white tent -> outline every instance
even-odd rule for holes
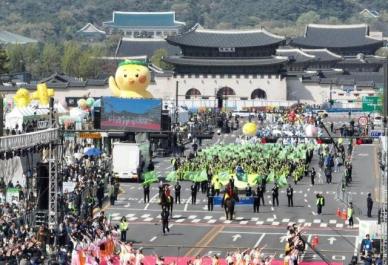
[[[11,112],[6,114],[5,121],[5,127],[11,129],[15,129],[17,124],[19,129],[23,128],[22,127],[23,122],[27,120],[34,120],[34,119],[38,120],[42,118],[41,116],[43,115],[47,115],[49,111],[48,109],[35,109],[30,107],[20,108],[15,107]]]

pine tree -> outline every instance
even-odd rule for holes
[[[0,74],[8,73],[8,65],[9,59],[7,55],[6,51],[1,45],[0,47]]]

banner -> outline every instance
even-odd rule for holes
[[[136,99],[126,98],[106,97],[102,97],[101,124],[101,129],[107,130],[111,129],[135,132],[144,132],[161,131],[161,115],[162,103],[161,99]]]
[[[76,184],[75,182],[63,182],[63,192],[66,193],[70,193],[74,191]]]
[[[6,202],[11,203],[15,201],[19,202],[19,189],[15,188],[8,188],[6,191]]]

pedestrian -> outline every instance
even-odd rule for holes
[[[128,227],[128,223],[126,217],[122,217],[120,222],[119,227],[121,235],[121,240],[122,242],[126,242],[127,233]]]
[[[144,203],[148,203],[147,202],[149,203],[150,191],[150,185],[151,184],[147,183],[143,186],[144,199]]]
[[[215,192],[217,196],[219,196],[221,187],[221,183],[218,178],[216,178],[214,184]]]
[[[264,207],[265,203],[264,198],[264,191],[262,185],[259,184],[257,187],[256,193],[258,197],[259,202],[258,200],[258,202],[260,207],[260,199]]]
[[[311,185],[314,186],[315,184],[315,179],[316,173],[315,168],[312,168],[310,175],[311,179]]]
[[[103,183],[101,186],[101,182],[98,187],[97,192],[98,207],[101,209],[102,209],[104,194],[104,190]]]
[[[329,166],[325,167],[325,171],[326,181],[329,185],[332,181],[332,172],[331,167],[327,167]]]
[[[354,212],[352,202],[351,203],[350,201],[349,206],[347,210],[347,213],[349,225],[351,227],[353,227],[354,222],[353,217]]]
[[[322,209],[325,204],[325,200],[323,196],[324,195],[322,195],[318,193],[316,196],[317,200],[316,201],[317,209],[317,213],[320,214],[322,213]]]
[[[369,218],[372,217],[372,213],[371,215],[372,211],[373,205],[373,200],[371,196],[371,193],[368,193],[367,202],[367,215]]]
[[[110,187],[110,201],[111,205],[114,205],[115,199],[114,189],[114,185],[111,184]]]
[[[290,183],[286,191],[287,193],[288,203],[288,207],[293,207],[293,189]]]
[[[246,189],[245,188],[245,193],[246,197],[251,197],[252,195],[252,189],[250,185],[249,184],[248,182]]]
[[[276,202],[276,206],[279,206],[279,202],[278,198],[279,192],[279,188],[276,182],[274,186],[272,189],[272,203],[274,207],[275,205],[275,200]]]
[[[181,190],[181,186],[177,180],[177,182],[175,186],[174,185],[175,195],[175,201],[176,205],[177,203],[181,204],[180,198]]]
[[[256,212],[259,213],[260,202],[260,198],[257,193],[258,192],[254,193],[253,200],[253,212],[256,213]]]
[[[164,191],[164,185],[162,180],[160,180],[158,188],[159,188],[159,199],[161,199],[161,197]]]
[[[334,131],[334,123],[332,122],[330,124],[330,128],[332,134]]]
[[[164,236],[166,232],[167,229],[167,232],[170,232],[169,225],[169,212],[167,208],[163,206],[161,215],[162,225],[162,229]]]
[[[191,190],[192,204],[194,205],[196,204],[197,188],[196,184],[193,182],[193,184],[191,186]]]
[[[119,193],[119,191],[120,185],[119,180],[120,179],[116,178],[114,184],[114,193],[115,199],[116,201]]]
[[[214,200],[215,190],[213,185],[207,190],[208,204],[208,211],[213,211],[214,204]]]

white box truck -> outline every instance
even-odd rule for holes
[[[139,144],[133,143],[117,142],[113,144],[112,158],[113,172],[121,179],[125,179],[130,180],[139,181],[140,175],[139,177],[142,160]]]

